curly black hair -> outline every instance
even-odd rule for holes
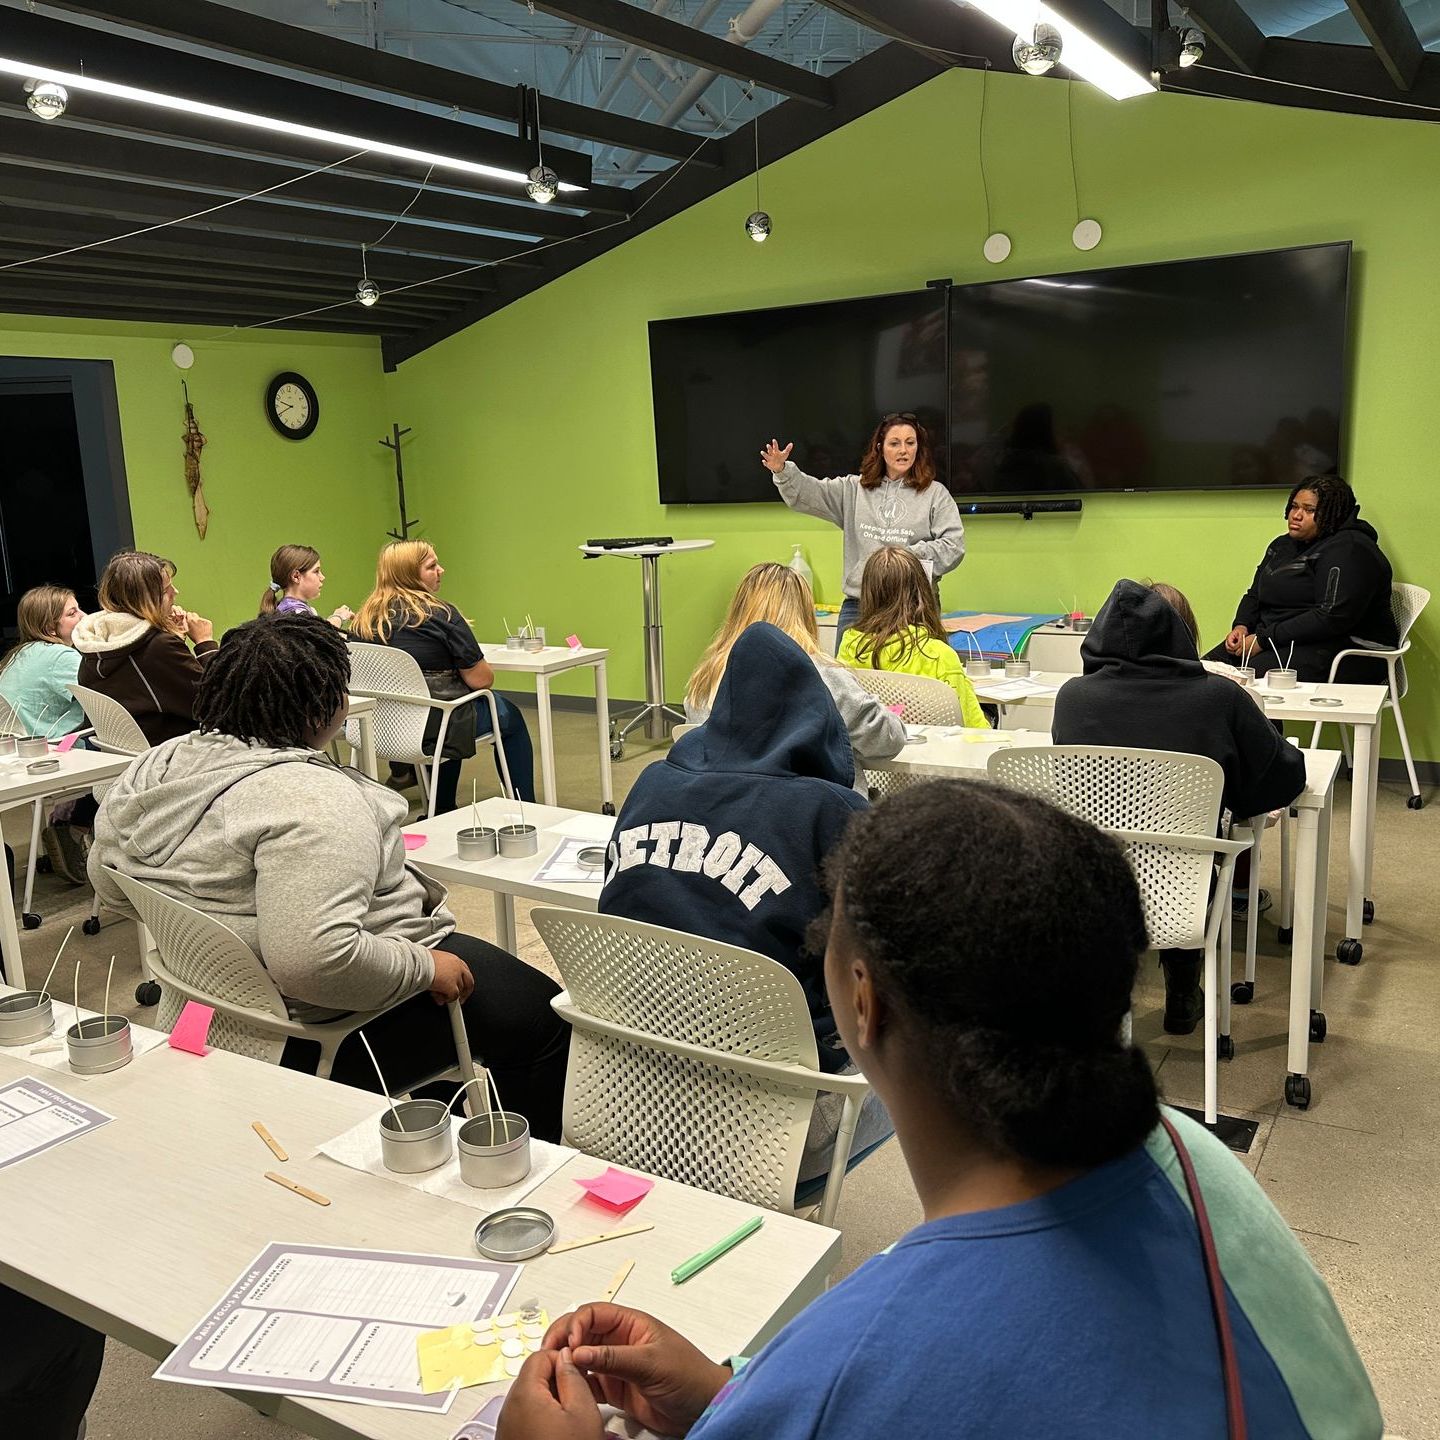
[[[200,731],[228,734],[247,742],[274,748],[303,747],[329,724],[346,699],[350,674],[349,650],[344,636],[326,621],[312,616],[264,616],[225,632],[219,651],[206,663],[195,701],[194,716]]]
[[[1147,936],[1136,880],[1119,846],[1096,827],[1037,798],[977,780],[936,780],[904,790],[855,820],[826,870],[830,886],[841,890],[837,922],[867,960],[881,995],[894,1007],[921,1062],[969,1130],[993,1151],[1039,1163],[1092,1167],[1119,1157],[1141,1143],[1159,1120],[1155,1081],[1143,1051],[1122,1045],[1119,1034]]]
[[[1314,492],[1317,499],[1316,515],[1317,539],[1322,539],[1337,532],[1356,510],[1357,502],[1353,489],[1337,473],[1307,477],[1294,487],[1287,498],[1285,513],[1287,519],[1296,495],[1305,489]]]

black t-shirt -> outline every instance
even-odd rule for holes
[[[424,671],[463,670],[483,660],[483,654],[469,625],[459,613],[450,607],[442,606],[417,624],[403,614],[392,617],[393,626],[389,643],[411,655]]]

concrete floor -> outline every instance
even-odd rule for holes
[[[1253,1117],[1260,1126],[1247,1163],[1300,1238],[1333,1290],[1379,1393],[1389,1432],[1414,1440],[1440,1440],[1440,1331],[1435,1279],[1440,1253],[1435,1196],[1440,1193],[1440,1131],[1434,1122],[1434,1096],[1440,1092],[1440,1008],[1431,938],[1440,927],[1440,903],[1424,878],[1440,860],[1440,811],[1408,812],[1402,787],[1381,786],[1375,875],[1377,916],[1365,934],[1366,961],[1355,969],[1327,961],[1325,982],[1329,1037],[1312,1051],[1313,1104],[1304,1114],[1283,1104],[1288,968],[1269,916],[1260,921],[1261,955],[1255,1003],[1234,1013],[1235,1060],[1221,1070],[1221,1108]],[[92,1440],[176,1440],[201,1435],[217,1440],[249,1440],[293,1433],[217,1393],[150,1382],[153,1361],[112,1342],[88,1424]],[[842,1274],[899,1237],[921,1218],[897,1146],[885,1146],[848,1178],[838,1218],[844,1235]],[[43,876],[36,889],[44,926],[23,936],[27,965],[46,968],[69,923],[77,924],[69,955],[91,959],[81,1002],[96,1003],[110,951],[117,953],[115,989],[128,999],[139,974],[132,927],[108,918],[100,936],[87,938],[77,929],[90,895]],[[1167,1100],[1199,1106],[1204,1072],[1199,1037],[1168,1038],[1159,1027],[1163,993],[1157,970],[1147,966],[1135,1003],[1135,1036],[1150,1055]],[[598,767],[593,716],[567,711],[556,716],[559,804],[598,809]],[[1342,931],[1348,785],[1342,782],[1333,834],[1330,946]],[[450,899],[463,929],[493,939],[490,898],[457,890]],[[664,751],[633,740],[614,774],[618,801],[640,771]],[[521,956],[548,970],[548,957],[520,905]],[[483,794],[499,793],[490,758],[484,753],[470,766]],[[22,855],[28,834],[24,815],[5,816],[5,837]],[[1271,845],[1263,868],[1266,886],[1273,886],[1278,846]]]

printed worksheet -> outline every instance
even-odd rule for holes
[[[0,1087],[0,1169],[8,1167],[104,1125],[114,1117],[83,1103],[37,1079],[25,1078]]]
[[[237,1280],[228,1293],[160,1366],[153,1378],[182,1383],[328,1399],[446,1413],[456,1392],[427,1395],[421,1391],[416,1342],[422,1332],[487,1317],[500,1311],[522,1267],[446,1256],[276,1243],[267,1247]]]
[[[593,849],[604,850],[604,845],[582,838],[566,837],[545,861],[535,875],[536,881],[563,883],[604,882],[604,863],[594,869],[580,865],[579,858],[581,851]]]

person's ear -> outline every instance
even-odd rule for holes
[[[875,985],[874,976],[862,958],[856,957],[849,963],[847,979],[851,991],[850,1002],[854,1017],[856,1047],[863,1051],[875,1051],[884,1026],[884,1003]]]

